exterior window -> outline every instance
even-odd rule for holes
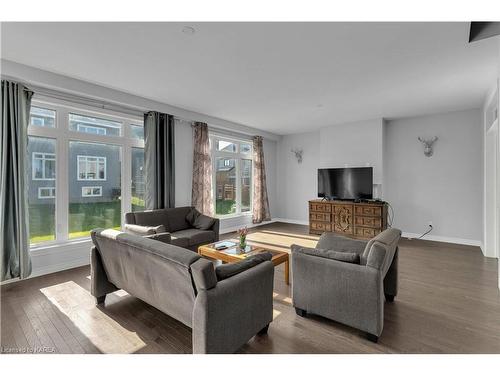
[[[250,212],[251,208],[252,180],[252,144],[248,142],[240,140],[228,139],[213,134],[211,137],[212,158],[214,165],[214,174],[213,189],[215,201],[216,216],[232,215]]]
[[[55,154],[53,153],[33,152],[32,157],[32,180],[54,180],[56,175],[55,158]]]
[[[71,113],[69,115],[69,126],[70,130],[79,132],[95,134],[102,135],[117,136],[121,135],[122,124],[121,122],[104,119]]]
[[[77,159],[78,173],[78,180],[106,180],[106,157],[90,156],[78,155]]]
[[[143,126],[135,125],[130,125],[131,133],[131,137],[135,139],[145,140],[144,139],[144,128]]]
[[[144,148],[132,148],[131,176],[132,178],[132,211],[141,211],[145,209],[145,175],[144,152]]]
[[[88,187],[82,187],[82,197],[101,197],[102,195],[102,186],[92,186]]]
[[[36,244],[55,240],[56,236],[55,226],[56,218],[56,183],[55,179],[56,175],[55,171],[56,165],[56,140],[51,138],[34,136],[28,136],[28,151],[29,159],[32,163],[33,179],[27,184],[28,192],[28,211],[30,244]],[[43,179],[42,176],[51,176],[52,178]],[[35,178],[36,175],[41,178]]]
[[[38,127],[49,127],[54,128],[55,124],[56,112],[53,110],[32,106],[30,110],[30,125]]]
[[[95,228],[108,228],[121,229],[121,188],[122,147],[111,144],[69,141],[69,165],[78,165],[77,169],[70,167],[68,176],[69,186],[68,237],[71,239],[89,236],[90,231]],[[98,186],[92,186],[88,182],[97,180],[102,181]],[[85,153],[89,155],[81,155]]]
[[[105,135],[107,134],[106,129],[107,128],[81,124],[82,123],[78,123],[77,126],[77,131],[92,134],[101,135]]]
[[[105,109],[91,109],[61,100],[53,103],[35,93],[32,100],[28,130],[28,172],[26,184],[28,191],[28,211],[30,243],[32,247],[46,246],[47,242],[62,243],[72,239],[83,239],[88,238],[93,228],[109,228],[120,229],[123,222],[123,212],[144,210],[144,133],[141,116],[135,116]],[[128,182],[123,187],[122,180]],[[122,196],[122,189],[127,190]]]
[[[40,199],[44,199],[55,198],[56,194],[55,193],[55,187],[39,187],[38,190],[38,198]]]

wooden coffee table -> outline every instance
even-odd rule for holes
[[[289,284],[289,254],[286,252],[267,248],[263,246],[258,245],[247,244],[246,248],[244,249],[239,248],[239,245],[236,241],[226,240],[224,241],[219,241],[215,243],[199,246],[198,250],[198,254],[207,258],[218,260],[228,263],[236,262],[246,258],[246,257],[260,253],[267,252],[272,253],[272,261],[275,267],[283,263],[285,268],[285,280],[286,284]],[[226,249],[218,250],[214,247],[220,244],[224,243],[228,245]]]

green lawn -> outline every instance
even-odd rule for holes
[[[90,231],[95,228],[109,228],[120,229],[121,225],[121,202],[119,200],[110,202],[101,202],[89,204],[73,203],[69,205],[69,237],[70,239],[88,236]],[[53,240],[55,239],[55,209],[54,205],[43,204],[29,205],[30,243],[36,243]],[[132,211],[139,211],[144,209],[144,200],[134,197],[132,198]]]
[[[221,200],[217,199],[216,202],[216,214],[218,215],[222,215],[234,213],[236,212],[236,202],[233,200]]]

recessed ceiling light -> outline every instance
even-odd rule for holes
[[[192,27],[188,26],[184,26],[182,29],[182,32],[188,35],[192,35],[195,34],[196,30]]]

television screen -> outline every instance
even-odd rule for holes
[[[318,197],[330,199],[350,200],[365,199],[373,199],[373,167],[359,167],[357,168],[338,168],[318,169]]]

